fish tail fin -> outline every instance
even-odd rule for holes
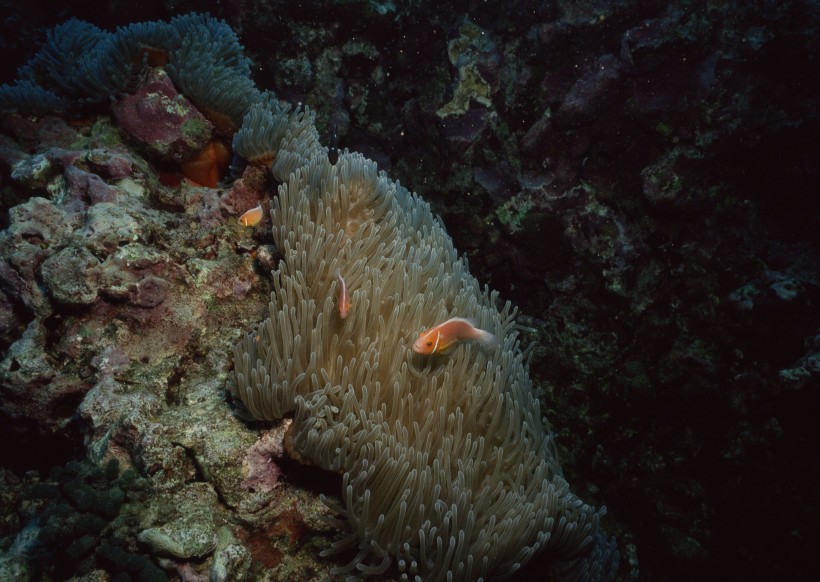
[[[475,339],[481,346],[483,349],[488,350],[495,348],[498,343],[498,340],[495,335],[487,331],[483,330],[477,330],[477,333]]]

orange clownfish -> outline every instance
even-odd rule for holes
[[[248,210],[240,216],[238,220],[239,224],[244,226],[251,227],[255,226],[262,220],[263,216],[263,210],[261,204],[255,207]]]
[[[496,339],[494,335],[487,331],[476,328],[471,320],[460,318],[452,318],[432,328],[421,333],[413,345],[413,351],[420,354],[427,355],[446,353],[454,347],[462,340],[474,340],[478,342],[487,350],[496,345]]]
[[[337,280],[339,290],[338,301],[338,311],[341,319],[346,319],[349,313],[351,303],[348,289],[339,269],[335,269],[334,275]]]

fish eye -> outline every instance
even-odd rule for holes
[[[432,346],[433,342],[431,341],[427,341],[425,345],[429,347]]]

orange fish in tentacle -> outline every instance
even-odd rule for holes
[[[414,343],[412,348],[414,352],[424,355],[430,355],[447,353],[461,341],[468,340],[478,341],[486,350],[496,346],[497,341],[494,335],[487,331],[476,328],[472,320],[461,318],[452,318],[442,323],[421,333]]]
[[[341,275],[340,270],[336,268],[334,275],[337,280],[339,290],[338,301],[338,311],[341,319],[346,319],[349,313],[351,303],[348,289],[344,279]]]

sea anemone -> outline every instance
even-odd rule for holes
[[[108,101],[111,96],[125,90],[134,78],[134,56],[130,44],[123,37],[104,31],[89,23],[74,18],[57,26],[49,32],[46,43],[34,57],[20,70],[20,77],[42,86],[65,98],[67,102],[75,104],[99,103]]]
[[[207,16],[195,14],[177,18],[171,21],[182,37],[181,45],[171,52],[167,67],[167,72],[181,92],[185,94],[224,135],[232,135],[240,125],[245,114],[253,103],[259,100],[259,92],[250,77],[250,60],[245,56],[236,36],[227,24]]]
[[[292,167],[304,165],[313,150],[320,147],[318,133],[315,127],[315,115],[307,106],[293,110],[289,104],[281,105],[272,93],[266,92],[250,107],[233,139],[233,149],[235,154],[250,162],[269,165],[275,161],[285,140],[285,152],[293,153],[295,145],[303,151],[299,160],[278,171],[277,176],[281,181],[288,176]]]
[[[323,554],[352,551],[355,557],[334,573],[380,574],[395,566],[407,580],[465,580],[510,576],[540,551],[551,555],[555,579],[609,579],[618,565],[615,545],[598,529],[601,512],[577,499],[563,478],[548,425],[544,425],[516,336],[511,305],[496,309],[497,295],[482,289],[425,202],[376,170],[376,164],[358,154],[342,153],[335,165],[314,151],[309,160],[291,172],[272,204],[273,237],[284,258],[273,275],[270,317],[235,346],[235,371],[227,385],[253,417],[270,420],[294,413],[286,444],[294,458],[343,474],[342,504],[327,502],[342,518],[331,521],[348,533]],[[454,316],[468,317],[500,339],[500,346],[488,352],[466,344],[444,358],[425,359],[410,350],[418,331]],[[335,307],[337,270],[345,275],[352,296],[349,316],[342,321]]]
[[[0,112],[22,111],[41,114],[61,112],[65,110],[67,106],[65,99],[25,78],[12,85],[6,85],[0,86]]]

